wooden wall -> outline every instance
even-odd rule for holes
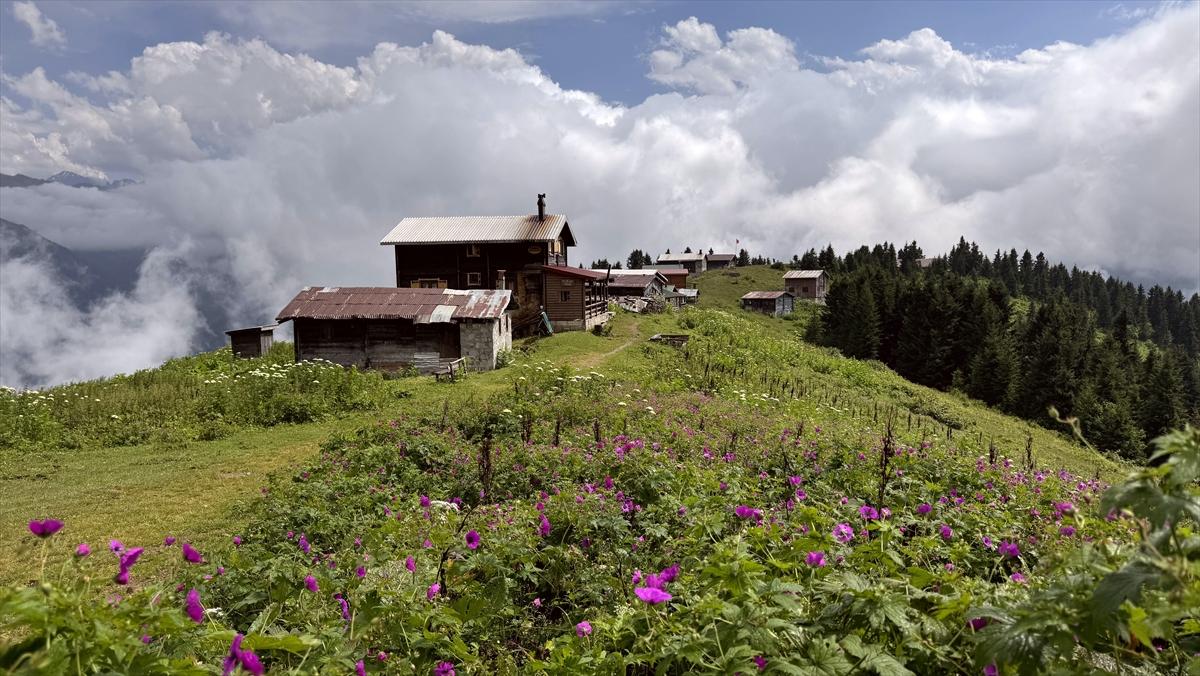
[[[457,289],[481,288],[486,289],[496,289],[497,270],[505,270],[508,283],[511,289],[514,275],[527,266],[538,266],[551,263],[567,264],[566,253],[555,255],[549,254],[547,242],[522,242],[518,243],[479,243],[479,256],[468,256],[468,245],[462,244],[394,246],[397,287],[408,287],[421,278],[446,280],[446,288]],[[480,285],[468,286],[468,273],[480,273]],[[530,247],[536,247],[541,250],[535,254],[529,252]]]
[[[455,358],[460,356],[459,332],[457,324],[415,324],[410,320],[311,320],[299,319],[294,321],[296,361],[320,358],[346,366],[392,370],[409,365],[418,365],[442,358]]]
[[[548,273],[545,275],[544,294],[544,306],[547,314],[552,321],[581,320],[584,316],[584,298],[587,290],[586,281]],[[570,292],[570,299],[566,301],[561,300],[563,291]]]

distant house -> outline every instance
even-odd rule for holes
[[[663,295],[668,285],[666,277],[654,269],[638,269],[636,270],[612,270],[612,275],[608,284],[608,292],[610,296],[654,297]]]
[[[229,335],[231,350],[235,356],[241,358],[252,358],[259,357],[269,352],[273,344],[273,333],[278,324],[257,326],[226,331],[226,335]]]
[[[544,275],[544,307],[554,331],[589,330],[598,324],[602,324],[610,318],[607,308],[609,295],[608,271],[546,265],[542,267]]]
[[[813,300],[819,303],[824,303],[828,287],[828,275],[822,270],[792,270],[784,274],[784,284],[785,290],[792,294],[796,299],[805,300]]]
[[[511,348],[511,318],[507,312],[512,292],[505,290],[458,290],[427,288],[361,287],[306,287],[276,316],[278,322],[293,321],[296,360],[324,359],[345,366],[393,370],[410,366],[427,371],[463,357],[467,358],[469,367],[478,370],[494,369],[498,352]]]
[[[701,253],[681,253],[679,254],[664,254],[659,256],[656,261],[657,264],[677,264],[681,265],[691,273],[696,274],[706,271],[705,255]]]
[[[546,266],[568,266],[568,248],[577,245],[565,215],[546,213],[544,195],[538,195],[537,214],[513,216],[452,216],[404,218],[380,241],[381,245],[395,247],[396,287],[410,288],[475,289],[511,289],[519,328],[530,326],[540,321],[541,308],[549,303],[542,292],[547,283]],[[582,314],[565,321],[584,321]]]
[[[679,288],[686,288],[689,272],[682,264],[659,264],[653,269],[656,270],[666,278],[669,284]]]
[[[737,254],[715,253],[710,253],[705,256],[706,269],[718,269],[736,266]]]
[[[676,292],[682,295],[686,304],[694,304],[698,302],[699,296],[699,289],[695,288],[676,288]]]
[[[779,317],[792,314],[793,308],[793,295],[787,291],[753,291],[741,296],[741,304],[744,309],[757,311]]]

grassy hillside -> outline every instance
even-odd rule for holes
[[[765,393],[764,378],[786,383],[809,424],[826,425],[841,420],[877,430],[880,416],[894,409],[901,429],[921,440],[944,439],[949,425],[953,443],[966,453],[985,454],[992,443],[1002,455],[1021,458],[1031,437],[1036,463],[1113,480],[1125,469],[1078,446],[1067,437],[992,411],[968,400],[911,384],[880,365],[845,359],[800,340],[806,321],[778,319],[738,310],[736,299],[747,290],[768,288],[782,273],[763,267],[739,268],[737,277],[717,270],[700,277],[701,308],[736,308],[722,315],[709,310],[642,316],[620,314],[609,337],[577,332],[518,343],[516,365],[449,385],[424,377],[385,380],[377,374],[314,366],[319,373],[291,367],[290,345],[281,343],[267,358],[234,361],[227,349],[172,361],[155,370],[34,393],[0,395],[0,475],[7,497],[0,505],[0,532],[18,534],[26,520],[40,515],[67,516],[74,537],[97,543],[113,537],[146,543],[163,530],[213,544],[225,542],[239,525],[239,514],[269,473],[312,458],[322,440],[378,419],[436,413],[444,407],[482,401],[508,388],[516,368],[536,362],[603,370],[612,377],[662,387],[663,348],[645,343],[656,332],[691,333],[701,318],[713,317],[736,328],[737,344],[714,349],[721,361],[740,371],[722,375],[722,384]],[[0,582],[22,579],[21,554],[8,547],[0,551]],[[702,356],[704,349],[694,343],[688,353]]]
[[[18,498],[4,507],[2,528],[18,543],[4,563],[9,578],[42,582],[0,591],[0,623],[14,641],[0,649],[0,666],[31,672],[62,672],[76,661],[116,672],[206,673],[230,654],[246,668],[326,672],[455,673],[939,673],[1112,670],[1117,663],[1178,671],[1191,658],[1200,588],[1178,552],[1188,533],[1169,533],[1184,517],[1200,440],[1182,436],[1173,443],[1187,458],[1122,489],[1103,508],[1151,509],[1158,551],[1137,548],[1139,522],[1099,509],[1107,479],[1127,470],[1057,435],[903,380],[879,365],[845,359],[797,339],[801,323],[702,307],[658,316],[619,315],[608,338],[578,332],[524,343],[509,367],[451,384],[347,372],[342,403],[298,424],[244,414],[216,441],[150,440],[118,449],[89,446],[87,435],[40,452],[52,460],[47,478],[13,476],[5,481]],[[24,518],[67,517],[64,531],[43,541],[21,532]],[[310,379],[284,386],[285,375],[264,392],[267,400],[313,397]],[[201,378],[194,401],[228,400],[228,378]],[[692,335],[683,349],[645,342],[663,331]],[[145,550],[114,557],[102,549],[110,536]],[[201,430],[212,409],[192,406],[181,420]],[[114,384],[113,402],[136,395],[122,392],[163,376]],[[189,564],[166,534],[200,547]],[[85,539],[98,551],[81,559],[70,552]],[[219,367],[265,372],[268,361]],[[20,454],[6,449],[5,468],[20,466]],[[1033,466],[1023,457],[1027,435],[1033,438]],[[277,467],[261,495],[251,488]],[[122,570],[130,585],[106,582]]]

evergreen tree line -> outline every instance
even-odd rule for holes
[[[1099,448],[1135,459],[1144,459],[1150,440],[1188,421],[1200,423],[1200,294],[1185,299],[1182,293],[1157,286],[1148,291],[1116,279],[1048,263],[1042,255],[997,252],[991,259],[981,254],[976,245],[962,241],[946,256],[926,260],[914,241],[898,251],[890,243],[863,248],[839,258],[830,247],[820,253],[812,250],[792,261],[797,267],[825,269],[834,275],[821,327],[824,341],[854,357],[880,360],[910,380],[941,389],[958,389],[993,406],[1048,426],[1055,425],[1047,410],[1053,405],[1062,416],[1079,418],[1085,437]]]

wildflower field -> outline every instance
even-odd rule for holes
[[[691,310],[670,321],[693,336],[685,348],[634,346],[620,368],[575,368],[531,356],[487,377],[490,388],[447,387],[458,396],[389,408],[385,419],[331,436],[310,463],[276,474],[220,546],[194,547],[186,533],[163,533],[152,542],[78,542],[53,513],[34,514],[19,544],[34,582],[0,591],[0,667],[19,673],[393,673],[397,674],[634,673],[926,674],[931,673],[1197,673],[1200,669],[1200,500],[1200,433],[1189,429],[1161,439],[1159,465],[1141,471],[1004,423],[983,425],[970,405],[904,385],[873,365],[847,360],[759,330],[754,321],[711,310]],[[141,574],[151,560],[166,566],[162,575]]]

